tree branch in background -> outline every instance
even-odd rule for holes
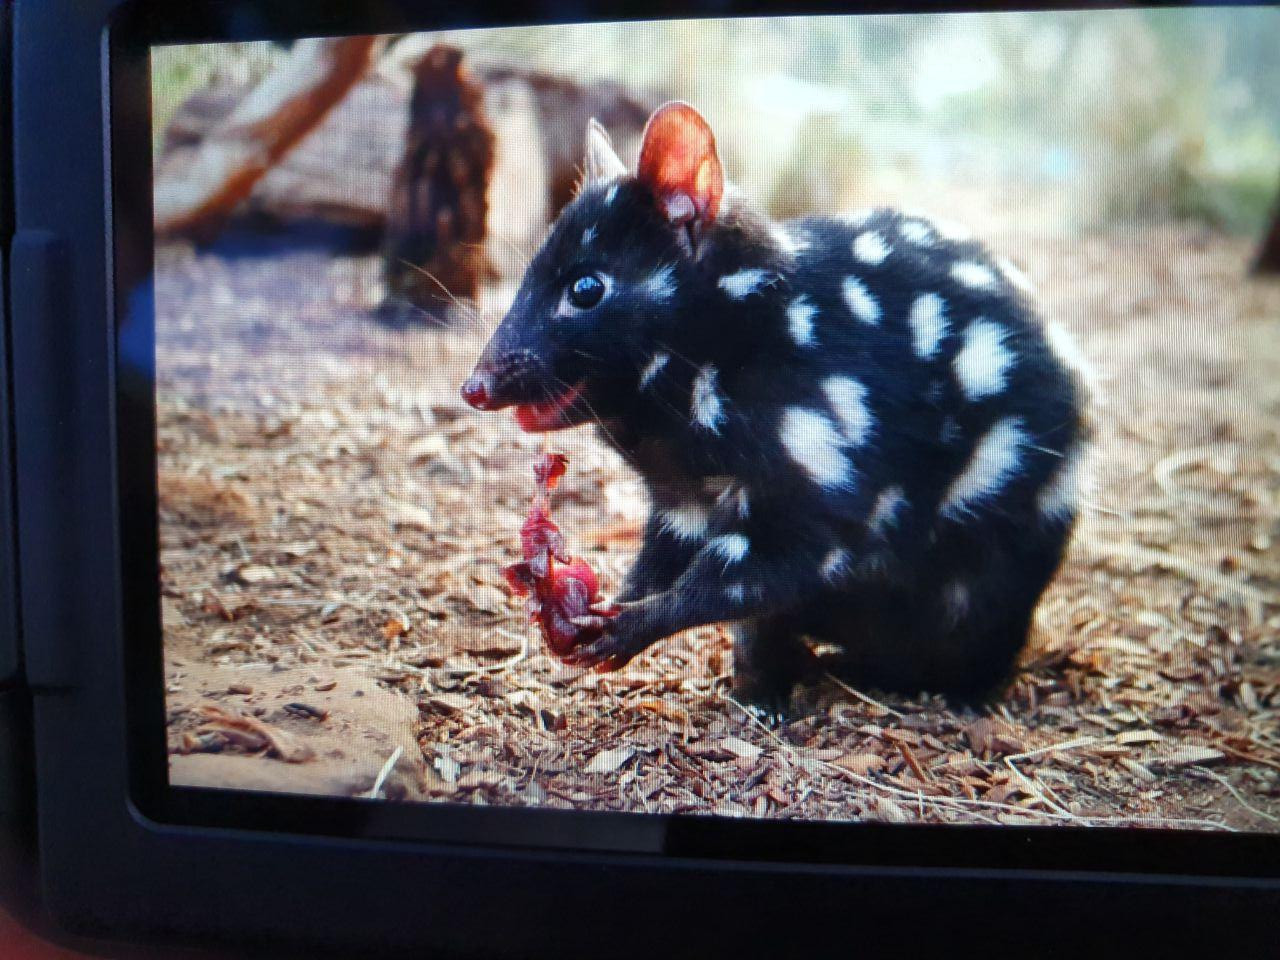
[[[296,43],[288,60],[259,84],[181,163],[165,166],[158,173],[154,197],[154,220],[157,235],[211,231],[248,195],[257,181],[326,116],[368,69],[378,42],[373,36],[303,40]]]

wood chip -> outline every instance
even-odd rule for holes
[[[886,762],[883,757],[873,753],[847,753],[831,761],[832,764],[857,775],[864,776],[883,769]]]
[[[458,694],[446,693],[436,693],[430,695],[426,698],[427,702],[434,710],[448,714],[464,713],[471,705],[471,701],[466,697]]]
[[[727,737],[719,742],[721,747],[737,757],[750,760],[757,758],[763,752],[762,748],[737,737]]]
[[[1127,745],[1160,742],[1162,738],[1156,731],[1147,730],[1123,732],[1117,735],[1116,740],[1118,744]]]
[[[1177,749],[1157,762],[1167,766],[1182,766],[1215,762],[1225,758],[1225,754],[1221,751],[1213,748],[1200,746],[1185,746]]]
[[[261,564],[245,564],[234,571],[233,578],[247,585],[258,585],[277,580],[277,573],[272,567]]]
[[[612,772],[618,769],[635,755],[636,749],[628,744],[597,753],[583,770],[588,773],[605,773]]]
[[[443,756],[437,756],[432,762],[433,767],[447,783],[452,784],[457,783],[460,773],[460,764],[456,761],[449,757]]]
[[[989,717],[981,717],[966,727],[965,732],[973,751],[980,756],[989,752],[995,731],[995,721]]]
[[[404,636],[409,632],[409,625],[401,619],[397,617],[392,617],[385,622],[381,628],[381,633],[384,639],[388,641]]]

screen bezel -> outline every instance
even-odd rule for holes
[[[160,824],[458,845],[470,849],[544,849],[731,861],[975,869],[1111,871],[1232,877],[1274,877],[1280,867],[1280,836],[1096,827],[956,826],[854,822],[825,823],[507,807],[482,808],[446,803],[396,804],[380,801],[169,786],[167,774],[155,470],[154,335],[150,280],[153,253],[149,49],[155,43],[272,39],[362,33],[674,17],[850,12],[847,4],[808,3],[801,9],[761,3],[574,3],[571,17],[555,3],[487,5],[478,10],[449,7],[414,13],[390,2],[361,7],[337,3],[266,3],[238,0],[165,9],[143,2],[126,7],[108,30],[109,230],[112,248],[119,524],[130,794],[139,812]],[[963,9],[993,9],[996,5],[970,4]]]

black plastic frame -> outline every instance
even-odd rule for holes
[[[149,304],[129,292],[147,288],[152,254],[147,100],[138,98],[139,55],[148,42],[394,31],[452,26],[740,13],[852,12],[842,4],[670,3],[489,4],[480,10],[374,2],[129,4],[62,1],[19,6],[16,26],[17,224],[27,273],[13,281],[39,287],[13,319],[21,579],[29,677],[35,696],[43,867],[50,904],[78,929],[318,940],[346,950],[421,945],[506,955],[616,953],[786,949],[816,930],[849,924],[851,912],[910,923],[912,898],[944,892],[936,920],[965,925],[999,899],[1006,934],[1032,931],[1063,896],[1132,932],[1153,921],[1179,925],[1188,909],[1226,919],[1246,934],[1280,902],[1280,837],[1104,830],[810,824],[385,803],[166,788],[165,775],[154,491],[154,437]],[[640,938],[626,932],[642,914],[663,919]]]

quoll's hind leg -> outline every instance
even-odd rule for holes
[[[798,624],[788,617],[760,617],[738,622],[734,627],[734,674],[733,683],[735,697],[765,722],[775,725],[786,719],[790,708],[792,692],[797,684],[809,678],[816,669],[816,661],[798,631]]]
[[[940,543],[943,550],[921,558],[904,580],[867,583],[832,605],[818,636],[839,644],[844,652],[835,669],[852,684],[912,695],[922,692],[942,693],[958,701],[981,701],[999,695],[1012,675],[1018,655],[1026,642],[1035,608],[1059,564],[1065,539],[1061,530],[1038,530],[1031,526],[1008,530],[1005,537],[956,536]]]

